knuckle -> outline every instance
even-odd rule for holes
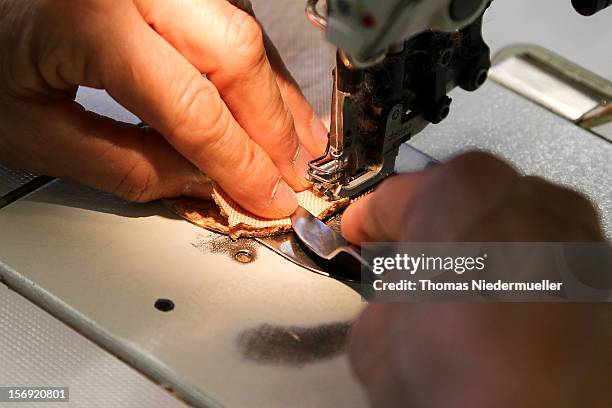
[[[244,182],[240,184],[244,187],[244,197],[259,203],[269,203],[272,199],[278,180],[278,178],[275,173],[270,171],[269,162],[261,160],[260,151],[256,144],[250,143],[236,150],[240,151],[240,156],[235,157],[235,161],[234,174],[241,176]],[[257,185],[257,188],[252,187]]]
[[[543,194],[544,190],[537,191],[535,194],[544,195],[551,203],[551,205],[562,205],[569,217],[577,221],[598,225],[599,221],[599,213],[595,204],[585,195],[577,191],[561,186],[550,183],[542,179],[540,183],[548,186],[549,193]]]
[[[258,175],[263,174],[258,169],[258,151],[254,144],[249,143],[245,146],[243,146],[239,149],[234,150],[241,153],[235,157],[236,168],[236,174],[244,175],[247,180],[245,180],[245,185],[257,185],[252,183],[253,181],[257,182]],[[260,191],[258,193],[264,193],[266,192]],[[273,186],[269,189],[272,190]]]
[[[572,190],[564,189],[568,194],[569,199],[572,201],[574,206],[579,208],[585,213],[591,214],[594,218],[598,219],[598,209],[592,200],[591,200],[586,196],[581,193]]]
[[[563,198],[563,201],[568,203],[573,207],[579,208],[585,211],[595,213],[596,211],[594,206],[591,200],[584,195],[576,191],[564,187],[558,186],[554,186],[558,191],[559,195]]]
[[[244,68],[253,68],[259,66],[264,61],[266,56],[263,38],[263,32],[259,24],[255,18],[246,12],[237,8],[232,15],[228,29],[230,33],[228,37],[229,45],[233,53],[238,64]]]
[[[541,177],[535,176],[526,176],[521,179],[521,186],[526,194],[554,203],[561,203],[572,208],[587,211],[596,212],[593,204],[589,198],[581,193],[566,187],[552,183]]]
[[[453,170],[459,174],[466,176],[477,177],[481,177],[484,175],[497,177],[499,175],[516,174],[515,170],[507,164],[493,155],[483,152],[469,152],[453,160],[449,163],[449,167],[453,167]]]
[[[238,153],[239,149],[232,149],[233,143],[231,136],[232,132],[232,124],[231,117],[228,112],[222,109],[215,109],[214,111],[206,115],[206,119],[202,121],[201,125],[185,135],[190,139],[189,143],[195,150],[195,156],[199,162],[203,162],[220,152],[234,152]]]
[[[43,75],[56,77],[72,76],[59,73],[79,73],[76,78],[89,78],[93,74],[86,68],[94,68],[112,65],[119,59],[117,48],[111,45],[132,41],[128,33],[132,34],[135,11],[129,2],[110,2],[102,0],[83,0],[76,2],[68,0],[43,0],[31,11],[33,56],[42,67]]]
[[[460,156],[452,160],[447,164],[440,167],[439,176],[452,186],[452,191],[458,190],[475,197],[486,195],[498,195],[509,189],[513,188],[514,184],[518,181],[519,175],[512,167],[501,160],[487,153],[481,152],[471,152]]]
[[[227,133],[230,125],[230,119],[228,114],[220,100],[218,92],[212,84],[197,77],[187,82],[179,93],[171,131],[179,138],[186,141],[195,146],[215,144],[219,138]]]
[[[589,237],[596,240],[601,236],[597,216],[590,202],[578,194],[571,192],[567,197],[568,201],[564,201],[561,209],[559,201],[564,199],[551,190],[546,193],[540,189],[539,194],[535,197],[531,194],[518,193],[502,202],[489,214],[488,221],[484,226],[488,234],[497,234],[494,238],[501,241],[523,241],[544,242],[573,241]],[[583,208],[582,210],[572,206],[572,200]],[[586,216],[583,211],[588,209],[590,217]],[[549,185],[556,190],[557,186]]]
[[[267,122],[271,124],[271,134],[280,136],[275,138],[274,142],[279,144],[282,147],[282,151],[291,155],[296,152],[299,144],[298,136],[295,131],[294,121],[290,112],[285,108],[281,106],[274,110],[271,115],[271,119]]]

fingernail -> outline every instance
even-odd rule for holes
[[[311,184],[308,180],[307,177],[309,166],[310,161],[314,159],[303,146],[300,146],[296,157],[294,161],[294,169],[299,179],[301,187],[304,189],[310,188]]]
[[[298,202],[296,194],[289,186],[285,181],[281,179],[279,183],[275,193],[272,201],[272,205],[276,211],[280,213],[281,216],[286,217],[292,215],[298,207]]]
[[[319,142],[323,149],[325,149],[327,145],[329,132],[327,128],[321,119],[315,114],[311,122],[311,131],[316,140]]]

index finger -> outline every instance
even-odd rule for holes
[[[111,96],[161,133],[176,150],[213,179],[235,200],[251,212],[269,218],[280,218],[291,214],[297,206],[296,194],[282,179],[278,169],[262,148],[252,141],[233,117],[221,99],[216,88],[192,65],[168,43],[146,24],[133,4],[121,2],[119,6],[98,1],[96,13],[82,13],[75,40],[78,46],[72,43],[65,45],[82,52],[78,59],[69,62],[49,63],[40,69],[50,82],[68,81],[73,84],[105,88]],[[61,9],[52,9],[56,13],[62,13]],[[54,16],[61,21],[61,16]]]
[[[292,114],[284,102],[273,70],[267,57],[262,29],[253,16],[224,0],[189,1],[163,0],[134,0],[144,19],[199,70],[206,73],[209,80],[213,83],[236,120],[251,138],[268,154],[287,182],[296,190],[304,190],[310,186],[306,179],[308,162],[314,158],[301,145],[295,128]]]

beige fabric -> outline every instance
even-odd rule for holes
[[[285,233],[291,230],[291,223],[289,218],[278,220],[269,220],[258,217],[241,208],[225,193],[216,186],[211,197],[215,200],[201,200],[184,197],[163,200],[164,204],[173,212],[179,216],[200,227],[228,235],[234,239],[242,237],[266,237]],[[306,191],[297,194],[299,203],[303,207],[319,218],[324,219],[334,214],[349,204],[348,199],[336,201],[329,201],[313,191]]]
[[[223,215],[227,218],[230,229],[231,228],[241,225],[257,228],[262,228],[291,226],[291,222],[290,218],[272,220],[259,217],[243,209],[222,190],[215,188],[213,192],[213,199],[219,206]],[[299,205],[304,208],[316,217],[321,218],[328,216],[331,209],[338,208],[338,202],[330,201],[319,194],[311,190],[301,192],[297,193],[298,201]]]

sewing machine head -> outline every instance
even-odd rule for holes
[[[310,163],[309,176],[317,190],[332,198],[353,197],[363,193],[394,172],[395,162],[400,146],[431,123],[439,123],[449,114],[451,100],[446,94],[457,86],[469,91],[475,90],[486,80],[490,62],[489,49],[482,39],[482,15],[490,2],[486,0],[328,0],[325,12],[319,12],[317,0],[308,0],[307,13],[311,21],[326,32],[327,39],[339,48],[334,78],[331,129],[326,154]]]

